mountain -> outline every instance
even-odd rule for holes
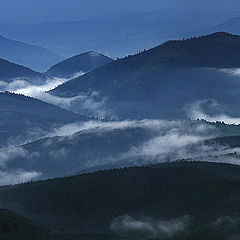
[[[239,78],[238,74],[231,68],[238,68],[240,65],[240,36],[222,32],[205,36],[183,40],[169,41],[155,48],[113,62],[62,85],[50,92],[51,94],[63,97],[72,97],[84,94],[91,96],[95,93],[95,103],[104,103],[100,106],[107,114],[123,119],[133,118],[133,119],[156,118],[186,118],[186,110],[191,109],[186,105],[190,105],[196,102],[205,102],[208,100],[214,100],[222,105],[220,111],[233,116],[238,116],[239,112],[238,94]],[[74,111],[82,111],[77,101],[71,106]]]
[[[36,140],[23,145],[19,145],[14,152],[17,154],[6,157],[13,150],[11,146],[1,151],[0,152],[5,158],[10,160],[0,167],[0,171],[11,173],[19,169],[29,172],[36,172],[40,173],[37,179],[47,179],[62,176],[69,176],[78,173],[90,172],[103,169],[108,169],[135,166],[140,166],[152,163],[159,162],[174,161],[185,158],[196,160],[208,159],[209,162],[214,155],[216,160],[226,158],[225,162],[233,162],[224,155],[228,154],[235,154],[234,146],[231,144],[234,140],[238,145],[240,130],[240,126],[231,126],[223,124],[216,124],[204,123],[200,121],[186,121],[166,124],[160,121],[155,120],[155,123],[150,121],[144,122],[133,122],[123,126],[121,122],[89,122],[85,124],[74,124],[65,126],[65,134],[63,134],[61,128],[55,129],[55,135],[46,137],[40,137]],[[180,138],[183,143],[182,145],[177,142],[173,142],[169,139],[175,138]],[[4,178],[0,176],[0,184],[6,183]],[[239,156],[233,155],[233,159],[237,160]],[[76,132],[71,134],[72,129]],[[200,133],[199,129],[204,129]],[[192,139],[189,143],[188,138]]]
[[[31,239],[32,240],[53,240],[51,239],[69,240],[80,239],[78,240],[88,239],[93,240],[101,238],[108,239],[118,239],[113,236],[101,234],[96,234],[80,233],[68,230],[56,229],[52,229],[46,226],[37,223],[18,215],[14,213],[4,209],[0,209],[0,240],[13,240],[11,239],[19,240]]]
[[[0,188],[0,200],[1,206],[19,212],[26,216],[44,223],[52,227],[61,227],[70,228],[86,232],[103,232],[114,233],[128,239],[153,239],[227,239],[233,235],[239,235],[239,201],[240,191],[239,166],[223,164],[205,163],[178,162],[174,163],[159,164],[147,167],[118,169],[98,172],[70,177],[4,187]],[[148,226],[150,228],[136,227],[140,226]]]
[[[239,27],[237,27],[240,22],[240,18],[238,17],[231,19],[223,23],[216,25],[208,30],[213,31],[225,31],[229,32],[233,34],[240,34],[240,32],[238,28]]]
[[[163,9],[166,11],[169,9],[181,8],[204,9],[215,12],[220,11],[224,11],[223,14],[228,11],[229,13],[234,12],[235,9],[239,9],[239,3],[233,0],[229,0],[227,3],[223,0],[219,1],[214,0],[210,2],[203,0],[203,2],[190,2],[187,0],[182,1],[181,3],[177,2],[161,2],[152,0],[148,1],[142,1],[137,4],[134,0],[129,1],[123,0],[110,5],[108,0],[102,0],[100,3],[98,0],[94,0],[87,2],[76,2],[73,0],[62,0],[60,4],[57,0],[53,0],[50,2],[44,0],[40,3],[34,4],[25,0],[20,3],[16,0],[14,0],[10,3],[6,2],[2,7],[0,11],[0,22],[5,22],[26,23],[31,24],[46,21],[66,21],[78,19],[83,19],[115,13],[115,14],[120,13],[139,12],[148,11],[159,9]],[[15,6],[18,11],[17,13],[11,11],[11,6]],[[60,13],[64,8],[64,16]],[[93,9],[97,9],[94,12]]]
[[[85,52],[93,50],[114,58],[119,57],[123,57],[129,54],[133,54],[144,49],[149,49],[156,45],[169,39],[184,38],[184,32],[199,27],[209,27],[228,20],[232,18],[240,16],[239,11],[212,11],[212,12],[190,9],[164,9],[164,10],[118,14],[106,15],[89,18],[90,14],[87,19],[79,21],[55,21],[32,25],[10,24],[0,24],[0,33],[9,38],[44,47],[63,56],[70,56],[75,55],[80,52]]]
[[[8,83],[16,79],[26,80],[32,82],[30,83],[38,82],[42,82],[47,79],[46,78],[43,74],[37,72],[32,70],[32,69],[24,67],[24,66],[9,62],[9,61],[2,59],[0,59],[0,78],[1,82],[8,82]]]
[[[8,170],[9,171],[21,168],[27,171],[36,171],[41,173],[40,179],[47,179],[62,176],[67,176],[86,171],[90,171],[95,168],[100,169],[107,168],[107,165],[111,166],[111,164],[116,166],[135,165],[134,161],[127,161],[123,164],[117,162],[124,159],[124,155],[134,146],[136,147],[141,146],[144,142],[149,140],[157,134],[152,130],[148,130],[144,128],[129,128],[108,130],[106,129],[93,129],[81,131],[71,136],[56,137],[43,139],[21,146],[21,149],[26,153],[22,156],[19,154],[12,158],[10,163],[6,165],[4,169],[0,168],[4,171]]]
[[[217,24],[214,24],[210,26],[206,27],[198,27],[191,29],[185,30],[184,36],[186,37],[193,36],[197,36],[211,33],[218,32],[226,32],[239,35],[240,33],[238,27],[240,20],[240,13],[239,15],[221,22]]]
[[[21,143],[22,138],[26,137],[28,133],[35,134],[42,129],[42,130],[46,130],[52,127],[57,124],[62,124],[71,122],[76,121],[80,121],[88,119],[81,116],[60,108],[46,103],[36,99],[6,92],[0,92],[0,112],[1,110],[0,119],[1,124],[0,127],[0,132],[1,146],[7,143],[18,139]]]
[[[0,210],[0,239],[4,239],[8,240],[13,239],[19,240],[28,239],[32,239],[36,240],[39,239],[50,239],[51,236],[50,231],[48,234],[48,229],[40,226],[35,223],[7,210],[1,209]],[[47,237],[49,234],[48,238]]]
[[[50,67],[52,65],[61,60],[62,58],[60,57],[56,54],[44,48],[33,45],[28,44],[18,41],[11,40],[2,36],[0,36],[0,57],[9,61],[18,63],[27,67],[32,68],[38,71],[43,71]]]
[[[93,70],[113,61],[113,59],[107,57],[101,54],[92,51],[92,52],[83,53],[65,60],[51,67],[46,73],[49,76],[65,78],[69,78],[74,77],[74,75],[81,73],[85,73]]]

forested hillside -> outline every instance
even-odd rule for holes
[[[40,82],[40,83],[47,79],[46,78],[43,74],[34,71],[30,69],[23,66],[12,63],[7,61],[3,59],[0,59],[0,81],[7,82],[12,81],[10,80],[15,80],[16,78],[20,79],[21,78],[29,81],[33,83]]]
[[[120,119],[133,118],[131,119],[158,118],[171,119],[184,118],[188,115],[189,105],[199,102],[213,100],[219,103],[223,112],[231,116],[236,116],[239,112],[239,102],[234,100],[238,94],[239,77],[233,68],[240,67],[240,37],[236,35],[221,32],[205,36],[183,40],[175,41],[169,41],[162,45],[144,52],[115,61],[80,77],[72,80],[58,87],[49,93],[62,97],[69,97],[80,96],[84,93],[90,97],[94,92],[94,103],[107,115],[119,117]],[[71,109],[78,112],[85,111],[77,101],[72,103]],[[216,113],[216,109],[208,109],[209,114]]]
[[[185,216],[189,216],[190,225],[187,228],[187,234],[193,234],[197,233],[208,234],[209,229],[213,230],[213,223],[219,219],[227,217],[235,219],[239,219],[239,211],[240,181],[239,176],[240,170],[239,166],[223,164],[203,163],[192,163],[178,162],[180,163],[165,164],[139,168],[130,168],[108,171],[104,171],[71,177],[18,185],[14,186],[8,186],[0,188],[0,198],[1,206],[14,210],[27,216],[50,225],[72,228],[84,231],[106,231],[111,232],[110,227],[114,219],[124,215],[128,215],[138,220],[142,216],[150,217],[156,221],[160,220],[167,221],[170,219],[180,219]],[[225,233],[218,239],[224,239],[222,236],[230,236],[231,232],[225,228]],[[229,227],[234,229],[234,231],[239,232],[234,225]],[[213,234],[219,234],[215,229]]]

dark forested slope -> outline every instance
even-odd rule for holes
[[[81,234],[77,232],[58,229],[54,229],[37,223],[27,219],[7,210],[0,209],[0,240],[40,240],[51,240],[55,239],[64,240],[84,240],[88,239],[92,240],[103,239],[118,239],[114,236],[92,233],[81,233]]]
[[[239,198],[240,194],[239,189],[240,185],[239,172],[240,170],[238,166],[224,164],[202,163],[184,163],[179,162],[178,164],[166,164],[142,168],[131,168],[118,170],[104,171],[71,177],[5,187],[0,188],[0,202],[2,207],[6,207],[43,222],[51,225],[69,227],[85,231],[104,230],[109,231],[113,219],[126,214],[136,218],[143,216],[165,220],[174,219],[188,215],[191,219],[191,231],[197,227],[210,225],[219,218],[227,216],[232,217],[239,217]]]
[[[104,100],[104,104],[102,107],[105,112],[121,118],[137,118],[158,117],[167,118],[186,117],[186,105],[194,103],[196,101],[211,100],[215,100],[222,104],[222,110],[231,115],[237,115],[239,107],[239,103],[237,99],[239,85],[238,76],[232,69],[240,66],[240,37],[222,32],[201,37],[177,41],[169,41],[162,45],[139,54],[115,61],[80,77],[72,80],[58,87],[49,93],[60,96],[77,96],[83,93],[91,95],[93,92],[98,94],[95,100],[97,102]],[[71,106],[76,111],[81,111],[77,102]],[[228,72],[225,68],[231,68]]]

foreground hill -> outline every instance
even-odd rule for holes
[[[32,240],[50,240],[54,239],[65,240],[83,240],[88,239],[92,240],[99,239],[113,239],[115,238],[107,235],[99,234],[81,234],[76,232],[57,229],[52,229],[48,227],[29,220],[14,213],[0,208],[0,239],[3,240],[27,240],[25,239]]]
[[[74,77],[74,75],[81,73],[85,73],[100,67],[104,65],[113,61],[114,60],[110,58],[96,52],[90,51],[92,52],[83,53],[65,60],[51,67],[46,73],[47,75],[55,77],[68,78]]]
[[[61,60],[61,57],[44,48],[28,44],[23,43],[21,42],[8,39],[2,36],[0,36],[0,58],[2,58],[12,62],[16,62],[17,63],[39,71],[43,71],[45,70],[52,65]]]
[[[239,177],[240,171],[239,166],[221,164],[179,162],[171,164],[162,164],[150,167],[121,169],[117,170],[105,171],[71,177],[3,187],[0,188],[0,200],[1,206],[18,212],[32,218],[53,226],[69,227],[83,231],[106,231],[111,232],[115,230],[117,234],[127,235],[143,233],[142,238],[146,233],[149,238],[163,237],[173,239],[192,239],[191,236],[199,237],[193,239],[204,239],[212,235],[211,239],[227,239],[234,233],[239,234],[239,211],[240,181]],[[155,229],[156,223],[159,228],[159,234],[155,235],[147,229],[131,228],[124,229],[124,224],[129,221],[135,226],[133,222],[149,224]],[[161,226],[169,226],[171,234],[162,230]],[[175,224],[173,230],[170,223]],[[125,215],[129,217],[120,217]]]
[[[2,92],[0,95],[0,123],[1,121],[0,129],[0,133],[1,145],[4,145],[11,138],[13,141],[17,136],[19,137],[27,134],[27,130],[39,128],[46,129],[55,124],[69,123],[70,122],[79,120],[80,121],[87,118],[80,116],[52,105],[46,103],[32,98],[21,95],[14,94],[7,92]]]
[[[72,80],[51,91],[52,94],[60,96],[77,96],[83,93],[91,95],[93,92],[98,94],[95,99],[96,103],[104,101],[102,107],[107,114],[116,116],[120,118],[173,118],[186,117],[186,105],[191,104],[196,101],[205,101],[209,99],[214,100],[223,105],[222,110],[229,114],[236,115],[239,113],[239,104],[237,100],[239,80],[239,76],[231,72],[232,68],[236,68],[240,66],[240,36],[221,32],[210,35],[181,41],[170,41],[162,45],[139,54],[115,61],[80,77]],[[76,101],[71,107],[76,111],[80,111],[79,105]],[[223,68],[231,68],[229,71],[223,70]]]
[[[32,70],[32,69],[24,67],[24,66],[9,62],[7,60],[1,59],[0,60],[0,81],[5,82],[10,82],[13,80],[18,79],[30,81],[31,83],[42,82],[47,78],[42,74]]]

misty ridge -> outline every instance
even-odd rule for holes
[[[203,240],[240,240],[240,101],[240,33],[238,27],[240,10],[231,10],[222,0],[215,11],[211,2],[205,10],[194,3],[183,3],[196,9],[186,8],[155,9],[161,2],[161,6],[169,6],[166,1],[142,1],[132,12],[133,0],[119,4],[102,2],[98,9],[90,3],[50,0],[49,5],[55,4],[55,9],[61,8],[64,14],[50,14],[51,9],[37,13],[32,22],[17,13],[10,23],[1,19],[11,17],[3,14],[0,18],[0,239],[65,240]],[[26,9],[32,4],[22,0]],[[176,0],[171,6],[180,6]],[[112,9],[112,13],[107,15],[108,9]],[[78,8],[84,5],[84,12]],[[43,5],[36,3],[41,10]]]

